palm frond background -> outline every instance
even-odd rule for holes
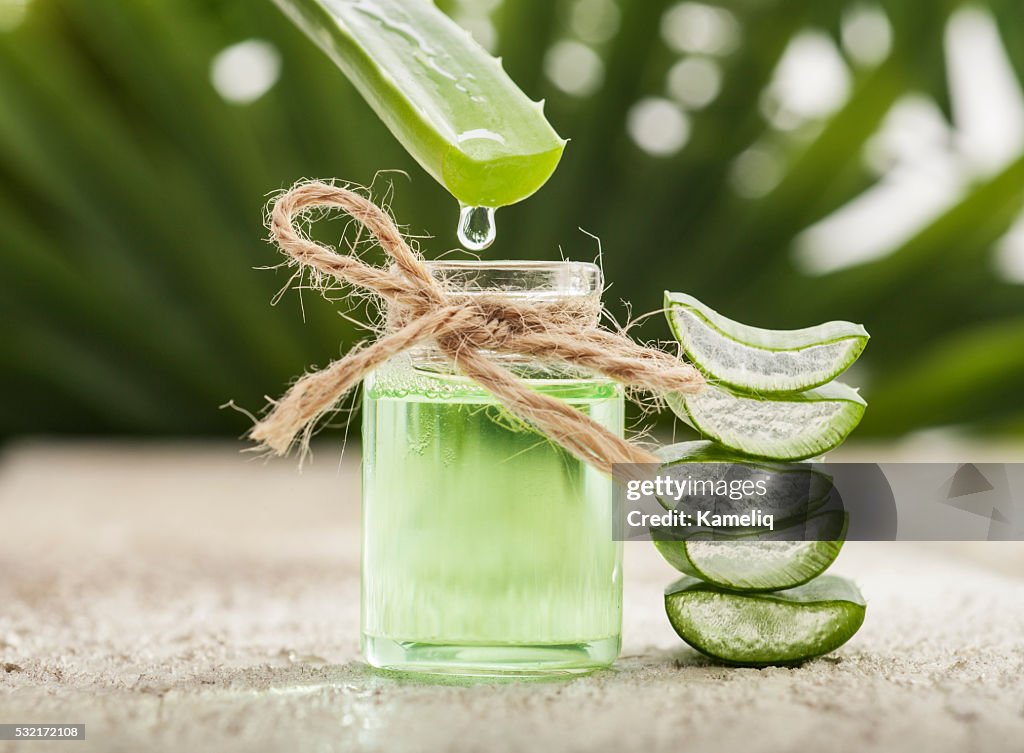
[[[552,181],[532,199],[501,211],[493,258],[593,258],[600,236],[610,301],[631,300],[634,314],[660,307],[663,288],[686,290],[733,317],[772,327],[803,326],[834,317],[865,322],[874,339],[849,381],[863,386],[871,406],[859,435],[897,435],[932,426],[956,426],[990,434],[1024,435],[1024,36],[1019,2],[744,0],[706,4],[660,0],[450,0],[440,4],[503,57],[506,68],[533,98],[546,98],[550,120],[571,142]],[[394,177],[393,210],[433,255],[453,248],[457,206],[406,155],[341,75],[269,2],[253,0],[0,0],[0,309],[2,320],[0,432],[239,433],[246,419],[216,406],[230,399],[255,409],[310,364],[324,364],[362,335],[313,294],[288,293],[275,308],[269,303],[287,276],[254,269],[279,261],[262,239],[265,194],[305,177],[332,177],[369,185],[381,169],[405,170],[411,178]],[[668,336],[656,317],[639,330],[647,338]]]

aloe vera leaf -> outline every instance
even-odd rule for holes
[[[278,6],[323,49],[341,69],[409,153],[458,200],[468,206],[500,207],[522,200],[544,185],[558,163],[565,144],[544,117],[541,103],[531,101],[505,73],[499,60],[489,55],[469,34],[427,0],[275,0]]]
[[[666,314],[674,335],[691,361],[704,373],[720,383],[740,391],[752,391],[760,394],[801,391],[825,384],[846,370],[862,353],[870,337],[863,326],[845,321],[832,321],[808,328],[793,330],[771,330],[751,326],[728,319],[688,294],[665,292]]]
[[[736,479],[748,477],[765,481],[766,492],[757,498],[758,506],[763,512],[773,514],[777,522],[796,517],[804,517],[817,509],[828,499],[833,487],[831,476],[822,472],[809,463],[783,462],[747,455],[706,439],[679,443],[659,448],[655,453],[664,461],[658,471],[660,475],[700,477],[700,464],[711,465],[706,475],[712,480],[723,477],[725,473]],[[749,498],[734,500],[728,497],[718,497],[716,501],[716,513],[744,513],[749,505]],[[674,500],[659,500],[667,510],[675,507],[681,502]]]
[[[682,573],[731,591],[761,592],[792,588],[803,584],[822,574],[834,562],[843,546],[848,517],[844,511],[829,510],[811,516],[805,520],[794,523],[795,533],[785,528],[749,534],[725,535],[719,533],[699,532],[683,540],[655,540],[655,545],[666,561]]]
[[[753,458],[710,441],[690,441],[660,448],[656,453],[664,460],[658,475],[670,475],[674,468],[689,477],[700,477],[701,463],[708,466],[708,477],[739,479],[747,469],[750,477],[766,481],[766,494],[738,500],[718,496],[714,500],[716,513],[746,513],[754,500],[761,511],[775,515],[774,530],[756,529],[726,533],[698,529],[679,537],[676,531],[652,531],[657,549],[668,562],[683,573],[731,590],[750,591],[768,591],[797,586],[819,575],[829,567],[841,549],[845,536],[847,517],[844,511],[831,510],[814,514],[831,496],[832,478],[808,463],[789,463]],[[659,500],[668,509],[681,502]]]
[[[723,387],[708,385],[695,394],[672,393],[666,396],[667,404],[680,418],[703,434],[731,449],[751,455],[780,460],[798,460],[817,456],[839,445],[861,421],[867,404],[853,388],[839,382],[831,382],[812,390],[791,394],[755,397],[734,393]]]
[[[862,625],[867,607],[858,588],[849,580],[836,576],[825,575],[795,588],[769,593],[741,594],[723,590],[694,578],[684,577],[668,588],[665,595],[666,612],[673,627],[684,641],[705,655],[727,663],[745,666],[764,666],[796,663],[831,652],[848,641]]]

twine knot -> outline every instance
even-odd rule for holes
[[[608,473],[614,463],[658,463],[654,454],[622,439],[567,403],[536,391],[493,359],[493,354],[514,354],[562,363],[605,376],[627,386],[659,394],[670,392],[697,392],[705,383],[698,370],[661,350],[641,346],[623,334],[600,327],[601,304],[595,299],[520,300],[504,295],[458,289],[433,277],[420,254],[410,248],[388,213],[355,191],[321,182],[298,183],[274,202],[269,223],[272,239],[295,263],[377,295],[391,303],[387,333],[367,346],[358,347],[324,369],[301,377],[253,428],[249,436],[277,454],[285,454],[297,443],[304,454],[317,422],[368,374],[392,357],[415,346],[432,342],[451,362],[455,368],[490,392],[504,407],[579,458]],[[341,209],[366,228],[395,263],[391,268],[376,267],[311,241],[295,227],[295,218],[314,208]]]

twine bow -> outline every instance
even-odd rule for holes
[[[517,417],[533,426],[579,458],[608,473],[613,463],[658,463],[654,454],[621,438],[561,400],[536,392],[486,353],[512,353],[558,361],[606,376],[624,385],[657,393],[699,391],[705,380],[695,368],[660,350],[644,347],[622,334],[600,327],[596,311],[585,311],[565,303],[513,300],[506,296],[467,295],[444,285],[430,274],[421,255],[408,246],[389,214],[368,199],[351,190],[321,182],[297,184],[275,201],[270,217],[271,237],[295,262],[386,299],[402,312],[392,331],[367,346],[352,351],[320,371],[302,376],[253,428],[249,436],[277,454],[286,454],[297,440],[304,453],[316,422],[368,374],[392,357],[416,345],[432,342],[461,373],[473,379]],[[395,263],[391,269],[368,265],[354,256],[340,254],[305,237],[295,226],[294,219],[312,208],[341,209],[366,228]]]

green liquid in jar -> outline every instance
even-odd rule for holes
[[[363,423],[363,565],[362,614],[363,652],[376,667],[470,674],[535,674],[584,671],[611,664],[620,648],[622,585],[622,544],[612,539],[612,481],[510,416],[489,394],[464,377],[414,367],[406,356],[385,366],[365,383]],[[623,429],[623,401],[620,387],[604,379],[544,377],[529,381],[532,387],[571,404],[620,436]]]

